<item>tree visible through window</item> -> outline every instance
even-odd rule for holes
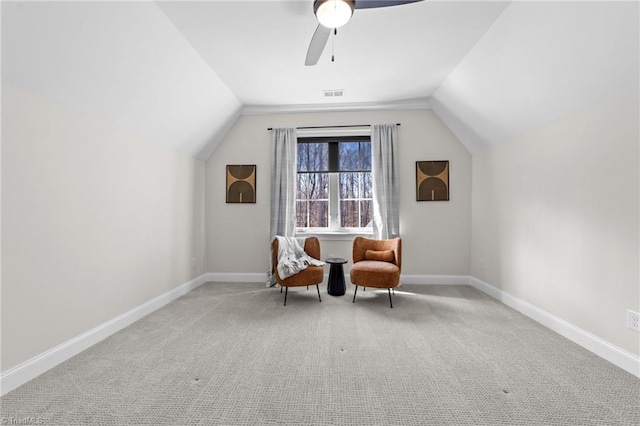
[[[296,224],[297,228],[322,228],[327,229],[350,228],[363,228],[369,226],[372,218],[371,146],[369,137],[343,137],[339,138],[299,138],[297,148],[297,169]]]

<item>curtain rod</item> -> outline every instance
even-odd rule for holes
[[[333,128],[340,128],[361,127],[371,127],[371,125],[365,124],[361,125],[346,125],[326,126],[316,126],[300,127],[296,127],[297,130],[304,129],[312,129]],[[269,130],[274,130],[272,129],[274,128],[270,127],[266,129]],[[396,123],[397,127],[401,125],[401,123]]]

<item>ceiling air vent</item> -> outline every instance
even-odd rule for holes
[[[342,89],[336,89],[332,90],[323,90],[324,96],[325,97],[339,97],[343,96],[344,90]]]

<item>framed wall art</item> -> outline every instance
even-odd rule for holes
[[[449,161],[416,161],[416,201],[449,201]]]
[[[226,165],[226,203],[256,203],[256,165]]]

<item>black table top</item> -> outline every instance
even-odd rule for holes
[[[327,263],[334,264],[343,264],[348,262],[347,259],[338,257],[333,257],[331,258],[327,258],[326,261]]]

